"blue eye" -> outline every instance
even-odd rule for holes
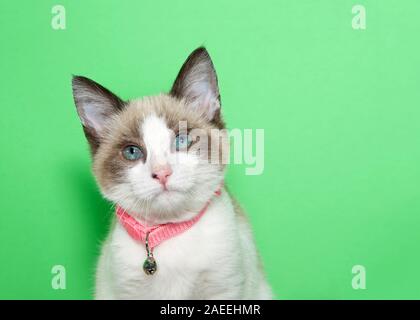
[[[190,138],[187,134],[180,134],[176,136],[175,141],[176,149],[177,151],[182,150],[186,150],[192,143],[191,139]]]
[[[122,154],[124,158],[130,161],[135,161],[140,159],[144,157],[144,154],[142,150],[138,147],[133,145],[129,145],[122,150]]]

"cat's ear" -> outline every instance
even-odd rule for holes
[[[178,98],[183,98],[187,100],[188,105],[204,115],[210,121],[220,118],[220,110],[221,104],[217,78],[216,72],[211,59],[207,51],[204,47],[200,47],[192,52],[183,65],[171,89],[170,94]]]
[[[80,118],[87,139],[94,154],[99,146],[101,137],[105,127],[107,119],[124,108],[125,103],[118,97],[110,91],[92,80],[81,76],[73,76],[72,83],[73,95],[78,114]]]

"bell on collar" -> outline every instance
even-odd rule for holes
[[[149,231],[146,235],[145,244],[147,255],[147,257],[143,264],[143,268],[144,272],[148,275],[153,275],[157,270],[157,264],[155,259],[154,258],[152,251],[149,247],[149,243],[148,241],[150,232]]]

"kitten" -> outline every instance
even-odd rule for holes
[[[210,155],[219,157],[228,143],[225,133],[215,138],[212,132],[225,128],[220,111],[220,98],[215,69],[206,49],[198,48],[188,58],[182,67],[169,94],[163,94],[130,101],[123,101],[104,87],[85,77],[75,76],[72,82],[74,99],[93,158],[93,171],[101,191],[105,198],[115,204],[117,216],[102,249],[97,268],[95,299],[269,299],[273,296],[264,276],[248,222],[223,185],[225,164],[221,161],[209,161]],[[200,130],[201,135],[192,134],[193,130]]]

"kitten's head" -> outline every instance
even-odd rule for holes
[[[224,166],[220,156],[227,150],[227,141],[225,132],[219,133],[224,127],[220,112],[220,98],[216,74],[211,60],[205,48],[199,48],[190,55],[182,67],[169,94],[164,94],[126,102],[122,100],[105,88],[91,80],[79,76],[73,77],[73,92],[76,106],[93,158],[93,170],[103,195],[129,212],[151,223],[186,220],[198,212],[223,182]]]

